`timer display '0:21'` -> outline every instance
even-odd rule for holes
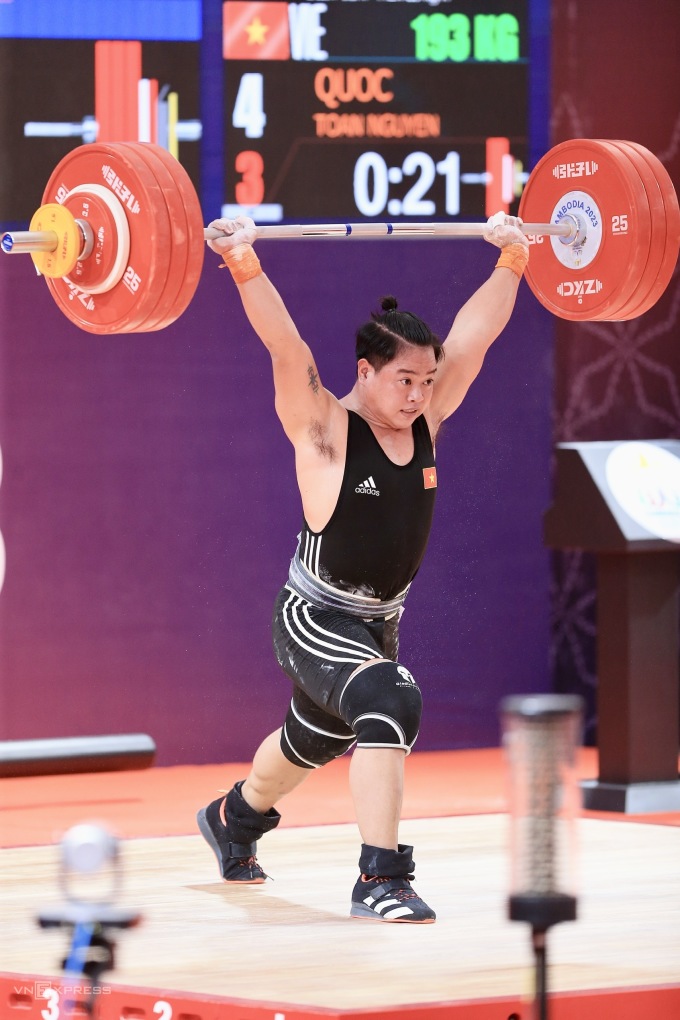
[[[450,150],[443,159],[437,161],[425,151],[411,151],[403,159],[400,165],[388,165],[387,161],[378,151],[366,151],[361,154],[354,164],[353,175],[353,194],[354,204],[360,216],[368,218],[382,216],[386,212],[392,217],[432,217],[444,212],[449,216],[456,216],[460,211],[460,154]],[[438,175],[444,179],[443,208],[430,196]],[[399,188],[400,197],[391,197],[398,185],[404,185],[407,189]]]

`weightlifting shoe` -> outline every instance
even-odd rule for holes
[[[415,893],[411,886],[415,866],[412,856],[412,847],[400,844],[397,851],[363,845],[359,865],[362,872],[353,889],[350,916],[357,918],[406,923],[434,923],[437,914]]]
[[[350,916],[354,918],[372,919],[390,922],[415,923],[433,923],[436,919],[436,914],[417,894],[410,885],[410,875],[399,878],[390,878],[382,877],[372,878],[362,875],[356,884],[352,896]]]

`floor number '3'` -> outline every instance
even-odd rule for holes
[[[41,1010],[40,1014],[43,1020],[58,1020],[59,1014],[59,994],[57,990],[52,988],[48,988],[43,991],[43,997],[48,1004],[47,1008]]]

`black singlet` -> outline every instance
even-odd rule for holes
[[[345,591],[386,599],[394,598],[406,589],[416,575],[424,555],[430,532],[436,492],[436,471],[432,444],[427,422],[421,414],[413,423],[414,453],[410,462],[402,466],[394,464],[384,452],[366,421],[354,412],[348,410],[348,432],[345,469],[337,504],[330,520],[323,531],[314,533],[304,521],[300,544],[300,558],[307,569],[325,582]]]

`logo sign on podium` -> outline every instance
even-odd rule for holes
[[[667,450],[648,442],[626,442],[618,445],[609,453],[605,467],[606,479],[612,495],[621,508],[637,523],[656,537],[669,541],[680,543],[680,459]]]

